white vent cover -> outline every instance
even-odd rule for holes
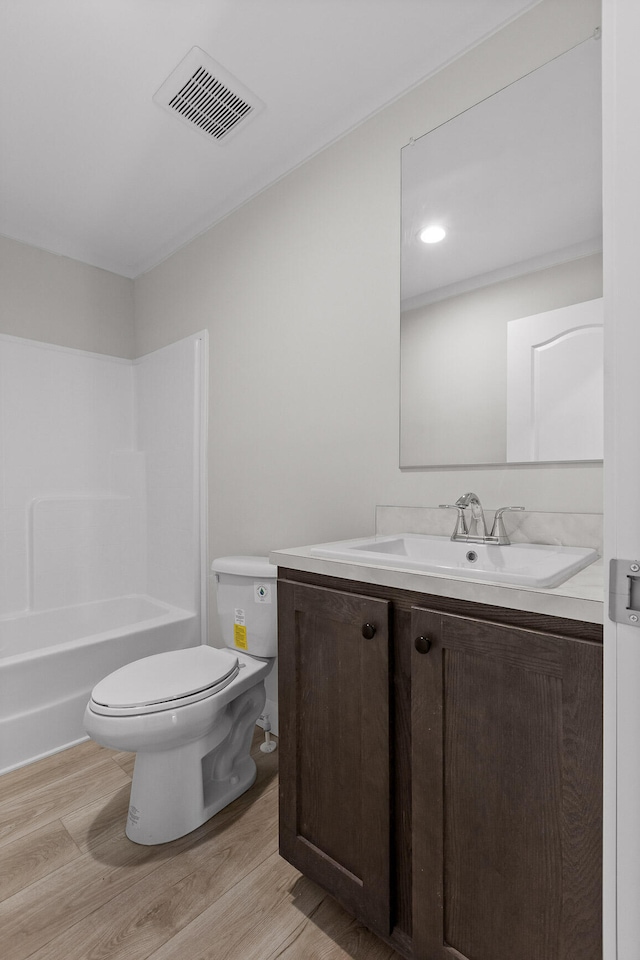
[[[194,46],[154,95],[153,100],[178,118],[210,139],[220,142],[225,142],[263,109],[265,105],[224,68],[198,47]]]

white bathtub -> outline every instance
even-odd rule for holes
[[[42,612],[33,612],[0,619],[0,774],[87,739],[82,722],[85,707],[93,686],[107,674],[129,662],[156,653],[197,645],[200,641],[199,619],[195,614],[143,596],[128,596]]]

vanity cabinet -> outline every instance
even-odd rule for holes
[[[412,671],[413,955],[431,960],[529,960],[596,960],[600,955],[601,685],[602,647],[598,644],[416,608],[412,609]],[[432,647],[425,653],[426,645],[414,638],[429,638]]]
[[[279,584],[281,854],[405,956],[417,960],[601,960],[602,628],[595,625],[282,569]]]
[[[279,708],[290,734],[280,738],[280,851],[284,857],[331,892],[370,928],[386,936],[390,930],[389,607],[388,601],[283,581],[278,584],[279,622]]]

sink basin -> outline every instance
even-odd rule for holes
[[[597,551],[591,548],[540,544],[520,543],[505,545],[460,542],[443,536],[412,534],[400,534],[316,545],[309,552],[314,556],[364,564],[398,568],[437,575],[445,575],[461,578],[536,587],[555,587],[599,558]]]

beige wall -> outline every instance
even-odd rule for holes
[[[400,150],[404,143],[592,34],[599,21],[598,0],[546,0],[529,13],[302,166],[134,283],[137,349],[142,354],[203,327],[210,331],[209,555],[264,553],[274,548],[367,534],[373,530],[375,503],[437,505],[473,488],[489,508],[517,501],[532,510],[601,511],[601,467],[562,467],[400,470],[398,466]]]
[[[134,358],[133,322],[133,280],[5,238],[0,236],[0,333],[126,358]]]

